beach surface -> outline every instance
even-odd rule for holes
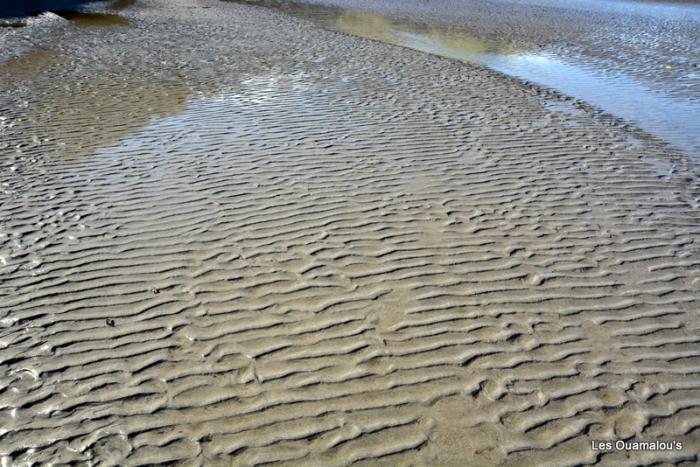
[[[272,9],[215,0],[140,0],[82,5],[103,15],[44,14],[10,19],[27,25],[0,28],[0,457],[2,465],[72,464],[85,465],[584,465],[697,464],[700,454],[700,187],[696,155],[668,144],[662,138],[564,95],[483,67],[331,30]],[[665,442],[670,447],[634,449],[633,442]],[[605,449],[595,443],[620,440],[631,444]],[[692,97],[696,83],[676,92]]]

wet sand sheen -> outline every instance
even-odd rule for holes
[[[396,19],[384,16],[335,7],[296,2],[273,0],[227,0],[250,5],[272,8],[298,17],[312,20],[326,28],[467,62],[480,64],[512,76],[554,89],[632,123],[700,159],[700,100],[669,95],[661,90],[653,90],[642,82],[619,73],[567,59],[531,50],[516,42],[478,37],[460,29]]]
[[[112,36],[91,29],[63,28],[51,38],[66,54],[56,61],[41,53],[0,69],[13,93],[2,94],[1,136],[10,144],[0,148],[0,412],[0,457],[9,464],[61,462],[141,465],[179,462],[197,465],[493,465],[691,463],[698,461],[700,389],[698,309],[700,192],[695,162],[651,140],[639,139],[617,123],[599,120],[567,99],[483,69],[381,43],[335,34],[269,11],[229,4],[193,1],[176,0],[124,12],[133,25]],[[680,440],[683,450],[602,453],[591,450],[591,439]],[[165,37],[174,42],[154,55],[142,45]],[[117,62],[126,54],[131,69]]]

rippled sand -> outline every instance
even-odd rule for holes
[[[234,465],[273,463],[288,465],[576,465],[598,461],[611,465],[697,462],[700,445],[700,249],[700,200],[696,163],[651,138],[552,93],[473,66],[323,30],[267,10],[210,1],[141,0],[122,11],[131,26],[83,29],[63,22],[0,32],[14,52],[42,46],[35,54],[0,64],[0,421],[0,455],[6,464],[56,463]],[[682,451],[593,452],[591,440],[682,441]]]
[[[652,89],[659,90],[682,99],[700,100],[700,3],[696,0],[683,1],[627,0],[342,0],[313,0],[313,3],[353,11],[367,11],[392,17],[457,28],[478,37],[508,43],[521,49],[544,52],[593,66],[606,73],[630,76]],[[234,0],[253,2],[279,2],[275,0]]]

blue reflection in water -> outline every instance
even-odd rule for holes
[[[505,74],[550,88],[577,99],[582,100],[603,111],[628,121],[640,128],[663,139],[675,147],[700,158],[700,96],[673,96],[661,89],[651,89],[649,85],[621,73],[615,73],[570,59],[515,49],[508,44],[471,36],[465,31],[406,21],[400,21],[379,15],[303,2],[275,0],[229,0],[242,3],[273,8],[292,15],[312,20],[326,28],[398,45],[449,58],[480,64]],[[622,12],[647,15],[667,19],[683,18],[689,21],[700,21],[700,6],[629,2],[621,0],[609,1],[570,0],[566,7],[586,9],[613,14]],[[559,0],[508,0],[514,3],[525,3],[555,6]]]
[[[634,79],[620,74],[613,74],[571,62],[566,62],[556,57],[538,54],[507,54],[476,52],[450,47],[440,40],[418,33],[394,31],[393,36],[397,38],[400,45],[441,56],[482,64],[497,71],[545,86],[582,100],[609,113],[634,123],[640,128],[658,136],[674,146],[700,157],[700,103],[689,99],[670,96],[662,92],[651,89]]]

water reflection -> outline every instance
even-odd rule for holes
[[[508,54],[524,51],[510,42],[477,37],[465,31],[457,29],[432,26],[417,22],[394,19],[379,15],[356,11],[347,10],[337,7],[316,5],[307,3],[279,0],[227,0],[238,3],[275,9],[294,16],[313,20],[325,28],[354,35],[413,48],[419,45],[417,40],[426,39],[442,44],[443,48],[475,53],[503,53]]]
[[[95,27],[118,26],[126,26],[131,23],[125,18],[116,14],[84,12],[69,10],[62,10],[60,11],[55,11],[54,13],[72,22],[79,27]]]
[[[5,121],[11,125],[11,134],[0,135],[0,154],[7,150],[12,139],[26,143],[21,152],[31,155],[68,158],[92,154],[98,146],[107,145],[145,126],[152,120],[178,114],[183,111],[192,92],[192,83],[181,79],[162,80],[145,77],[132,71],[114,69],[79,77],[64,73],[70,58],[53,49],[38,49],[30,53],[7,61],[0,64],[0,88],[11,89],[18,86],[37,93],[38,99],[31,101],[17,100],[21,118],[10,118]]]
[[[136,4],[136,0],[114,0],[109,6],[110,9],[119,11],[124,10]]]
[[[323,23],[328,28],[351,34],[444,55],[451,52],[454,58],[467,59],[472,58],[471,54],[485,53],[504,54],[510,54],[523,52],[523,48],[517,48],[514,44],[504,41],[491,40],[474,36],[458,29],[443,28],[404,21],[399,21],[376,15],[359,12],[342,11],[330,21],[325,17]],[[453,52],[458,50],[458,55]]]
[[[35,77],[51,66],[57,64],[60,60],[58,54],[53,50],[42,48],[38,48],[31,52],[15,58],[12,58],[0,64],[0,82],[5,79],[9,82],[27,78]]]
[[[27,24],[23,21],[18,21],[20,20],[14,21],[6,21],[2,20],[4,21],[0,21],[0,27],[17,28],[23,27]]]
[[[273,8],[295,16],[313,20],[325,28],[397,45],[457,60],[481,64],[497,71],[548,87],[584,101],[607,112],[634,123],[641,128],[692,154],[700,156],[700,102],[685,98],[673,97],[661,91],[655,90],[628,76],[583,64],[572,60],[527,50],[508,42],[480,38],[462,30],[428,25],[415,22],[401,21],[378,15],[345,10],[341,8],[278,0],[231,0],[239,3]]]

